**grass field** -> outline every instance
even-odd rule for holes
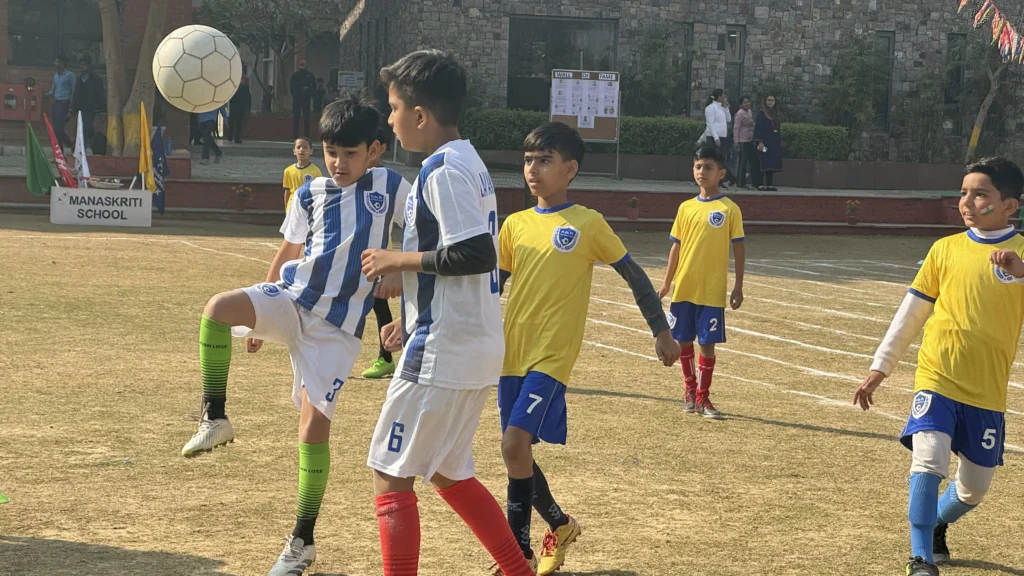
[[[539,446],[537,455],[563,508],[580,520],[585,531],[568,558],[564,573],[595,576],[899,574],[909,550],[905,495],[909,453],[895,439],[910,405],[914,355],[909,353],[868,414],[849,405],[852,394],[931,240],[876,237],[750,236],[747,243],[750,262],[743,309],[727,314],[729,342],[721,347],[712,398],[729,419],[717,423],[682,413],[680,371],[654,362],[652,341],[622,279],[607,267],[596,270],[585,345],[569,386],[569,446]],[[0,488],[13,502],[0,506],[0,575],[161,575],[266,574],[292,527],[296,494],[296,411],[290,401],[291,374],[285,348],[274,344],[251,356],[236,342],[227,403],[237,436],[235,444],[189,461],[178,454],[196,427],[185,415],[199,413],[198,326],[202,307],[212,294],[262,280],[279,238],[272,228],[208,222],[163,224],[147,231],[50,227],[43,217],[2,215],[0,233],[8,269],[0,281]],[[353,378],[344,385],[333,432],[331,477],[317,529],[318,560],[312,574],[357,576],[382,573],[370,478],[364,459],[387,384]],[[1024,529],[1024,415],[1008,414],[1008,454],[986,502],[949,532],[956,563],[942,574],[1024,574],[1024,547],[1016,535]],[[423,524],[422,575],[483,575],[490,559],[454,513],[425,486],[418,486]],[[477,475],[504,502],[504,474],[496,409],[486,410],[476,441]],[[668,237],[660,234],[624,234],[625,242],[657,283],[663,272]],[[377,354],[371,314],[357,373]],[[1024,390],[1017,384],[1009,391],[1009,408],[1024,411]],[[534,537],[539,550],[543,523],[535,515]],[[1016,364],[1011,379],[1024,383],[1024,364]]]

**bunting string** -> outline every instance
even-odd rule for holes
[[[1024,63],[1024,37],[1019,33],[1002,13],[993,0],[983,0],[974,16],[973,22],[974,28],[979,28],[986,22],[991,20],[992,44],[998,46],[1000,54],[1005,61]],[[971,0],[960,0],[957,13],[961,12],[971,4]]]

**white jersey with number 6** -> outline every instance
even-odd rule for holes
[[[504,346],[497,268],[489,274],[462,276],[446,276],[409,272],[403,273],[402,320],[404,351],[396,376],[413,383],[459,389],[478,389],[497,384],[503,362]],[[406,202],[403,252],[430,252],[485,233],[491,234],[497,251],[497,220],[495,190],[486,167],[469,140],[456,140],[443,146],[425,160]]]

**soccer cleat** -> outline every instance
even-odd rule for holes
[[[716,409],[708,398],[704,398],[697,401],[695,413],[709,419],[720,420],[725,419],[721,412]]]
[[[684,412],[691,413],[696,410],[696,387],[687,385],[685,389],[683,402]]]
[[[182,456],[191,457],[207,451],[212,451],[214,447],[222,446],[234,440],[233,427],[227,418],[211,420],[204,417],[200,421],[198,428],[186,445],[182,448]]]
[[[393,375],[395,371],[395,362],[386,362],[383,358],[379,358],[374,361],[373,365],[362,373],[362,377],[368,379],[381,379]]]
[[[303,539],[295,536],[289,536],[283,551],[274,565],[269,572],[267,576],[300,576],[316,559],[315,544],[305,545]]]
[[[536,554],[531,551],[532,557],[527,560],[530,568],[535,574],[538,569],[538,559]],[[489,576],[504,576],[503,571],[494,563],[490,568],[488,572]]]
[[[933,558],[936,564],[950,562],[950,553],[947,545],[946,536],[949,523],[939,523],[934,530],[933,535]]]
[[[568,523],[558,528],[553,532],[547,529],[543,539],[543,545],[538,570],[538,576],[550,575],[558,570],[564,563],[566,553],[570,545],[574,543],[581,534],[581,527],[573,517],[567,515]]]
[[[915,557],[910,559],[910,560],[906,566],[906,576],[939,576],[939,571],[936,565],[926,562],[922,557]]]

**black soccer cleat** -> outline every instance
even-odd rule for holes
[[[910,560],[906,566],[906,576],[939,576],[939,571],[937,565],[926,562],[922,557],[915,557]]]
[[[947,544],[946,537],[949,523],[939,523],[934,530],[933,535],[933,557],[936,564],[942,563],[946,563],[950,561],[950,553]]]

